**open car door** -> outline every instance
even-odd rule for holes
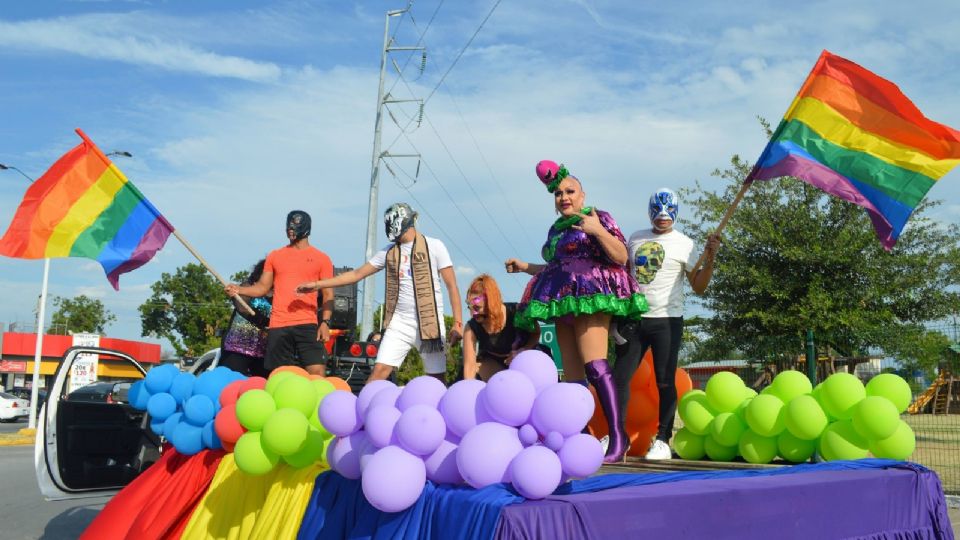
[[[108,495],[124,487],[159,458],[161,440],[149,428],[149,420],[146,412],[136,410],[126,402],[67,400],[70,371],[80,354],[97,354],[103,359],[128,362],[145,376],[146,371],[135,359],[123,353],[102,348],[81,346],[68,349],[58,368],[46,402],[38,414],[35,447],[35,466],[38,484],[42,494],[49,500],[58,500]]]

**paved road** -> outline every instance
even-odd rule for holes
[[[39,492],[34,471],[32,446],[0,447],[0,525],[0,536],[5,540],[75,540],[93,519],[109,498],[103,497],[54,502],[46,501]]]
[[[18,431],[23,428],[27,427],[28,423],[25,419],[21,421],[11,422],[0,422],[0,433],[14,433]]]

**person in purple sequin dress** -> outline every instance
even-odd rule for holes
[[[626,270],[627,251],[623,235],[610,213],[584,206],[585,194],[579,179],[569,174],[563,166],[551,161],[541,161],[537,166],[537,175],[554,197],[555,209],[561,215],[549,230],[542,252],[545,264],[531,263],[512,258],[505,262],[508,273],[524,272],[533,276],[517,309],[515,323],[518,328],[532,329],[536,321],[555,322],[566,381],[585,384],[587,379],[595,388],[609,426],[622,426],[611,370],[606,360],[609,326],[612,317],[639,318],[647,309],[647,302],[636,281]],[[614,428],[610,434],[610,442],[604,460],[608,462],[620,461],[626,453],[629,443],[624,433]]]
[[[269,373],[264,366],[264,359],[266,348],[266,338],[272,305],[271,295],[256,298],[242,297],[255,312],[252,316],[235,307],[231,316],[230,322],[222,338],[219,364],[245,375],[267,377]],[[251,270],[250,274],[243,284],[248,285],[259,281],[266,261],[262,258]]]

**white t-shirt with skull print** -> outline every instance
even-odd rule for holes
[[[658,234],[651,229],[634,232],[628,240],[629,270],[639,283],[641,291],[645,294],[650,310],[642,315],[646,318],[681,317],[684,310],[684,285],[686,274],[696,263],[700,255],[689,237],[675,229],[668,233]]]

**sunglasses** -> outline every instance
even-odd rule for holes
[[[485,295],[480,295],[470,299],[466,300],[467,305],[478,306],[486,301]]]

